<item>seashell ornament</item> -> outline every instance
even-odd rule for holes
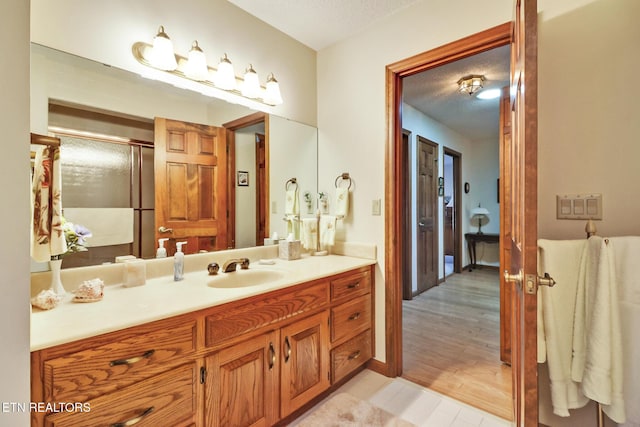
[[[32,306],[45,310],[48,310],[56,307],[62,300],[64,296],[56,294],[52,289],[46,289],[48,290],[43,290],[39,293],[35,297],[31,298],[31,302]]]
[[[73,299],[74,302],[94,302],[102,300],[104,293],[103,294],[104,286],[104,282],[98,278],[85,281],[75,290],[73,292],[75,295]]]

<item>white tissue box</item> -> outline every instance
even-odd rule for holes
[[[301,243],[299,240],[291,241],[283,240],[279,240],[279,258],[287,260],[295,260],[301,258]]]
[[[133,260],[129,260],[124,263],[125,270],[124,275],[124,287],[132,287],[144,285],[146,282],[146,262],[141,259],[135,259]]]
[[[271,238],[264,238],[264,246],[267,246],[274,245],[278,244],[279,240]]]

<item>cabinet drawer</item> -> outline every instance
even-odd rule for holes
[[[300,286],[291,292],[277,293],[271,296],[263,296],[250,302],[231,305],[220,310],[214,314],[205,317],[205,340],[207,346],[214,346],[232,338],[305,312],[328,305],[328,285],[324,282],[309,286]]]
[[[363,331],[371,327],[371,315],[372,311],[371,304],[371,295],[368,294],[351,301],[342,304],[335,307],[331,310],[331,341],[335,342],[347,337],[354,336]]]
[[[371,272],[369,268],[356,271],[335,279],[331,281],[331,300],[334,301],[342,299],[347,299],[366,294],[371,292]]]
[[[129,335],[123,333],[120,339],[116,338],[112,341],[103,340],[104,344],[100,345],[100,340],[95,340],[97,344],[91,348],[44,361],[43,367],[44,383],[44,401],[86,401],[94,397],[110,392],[167,370],[168,366],[185,362],[183,358],[195,352],[196,320],[190,320],[178,325],[163,323],[150,327],[136,327],[135,332]]]
[[[367,362],[372,356],[371,330],[367,330],[359,335],[332,350],[331,353],[332,379],[332,384],[337,382],[353,371],[353,370]]]
[[[194,362],[174,369],[169,372],[147,379],[135,385],[95,399],[85,404],[85,409],[74,413],[68,412],[58,412],[45,417],[45,426],[84,427],[111,426],[118,425],[123,426],[136,425],[136,427],[153,426],[185,426],[194,425],[196,421],[197,403],[195,390],[197,386],[197,368]]]

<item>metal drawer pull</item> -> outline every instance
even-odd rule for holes
[[[140,422],[154,410],[153,406],[145,410],[140,416],[127,420],[127,421],[111,424],[111,427],[125,427],[132,426]]]
[[[115,360],[110,362],[110,366],[126,365],[130,365],[138,362],[144,359],[150,358],[155,352],[156,351],[152,349],[144,353],[143,355],[126,359],[121,359]]]
[[[272,370],[275,364],[276,360],[276,355],[273,343],[270,343],[269,346],[269,350],[271,354],[271,355],[269,363],[269,370]]]
[[[355,313],[350,316],[349,316],[348,320],[353,321],[353,320],[357,320],[360,316],[360,312],[357,312]]]
[[[358,358],[361,354],[361,350],[360,352],[359,350],[349,355],[348,358],[349,360],[353,360]]]
[[[352,283],[347,286],[349,290],[350,289],[354,289],[358,287],[359,287],[360,283],[361,282],[355,282],[357,283]]]
[[[289,336],[285,337],[285,344],[286,348],[285,355],[285,363],[287,363],[290,358],[292,349],[291,350],[291,345],[289,341]]]

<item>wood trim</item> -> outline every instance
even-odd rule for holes
[[[30,136],[30,143],[37,145],[46,145],[55,147],[59,147],[61,142],[60,143],[60,138],[49,136],[42,135],[31,133]]]
[[[225,123],[221,126],[229,130],[235,130],[253,125],[265,121],[268,116],[266,113],[261,112],[257,112],[243,117]]]
[[[387,139],[385,153],[385,227],[385,348],[389,376],[399,376],[402,372],[402,296],[401,292],[402,276],[402,264],[401,251],[404,241],[402,222],[404,210],[400,180],[402,174],[401,155],[401,143],[402,139],[401,128],[402,78],[497,47],[509,44],[511,40],[511,21],[503,24],[389,65],[386,68],[386,113]]]
[[[227,129],[226,136],[227,152],[227,169],[228,173],[227,186],[227,196],[228,200],[227,207],[227,228],[226,232],[227,236],[227,248],[232,249],[236,247],[236,243],[235,239],[236,233],[236,177],[236,155],[235,130],[231,130]]]

